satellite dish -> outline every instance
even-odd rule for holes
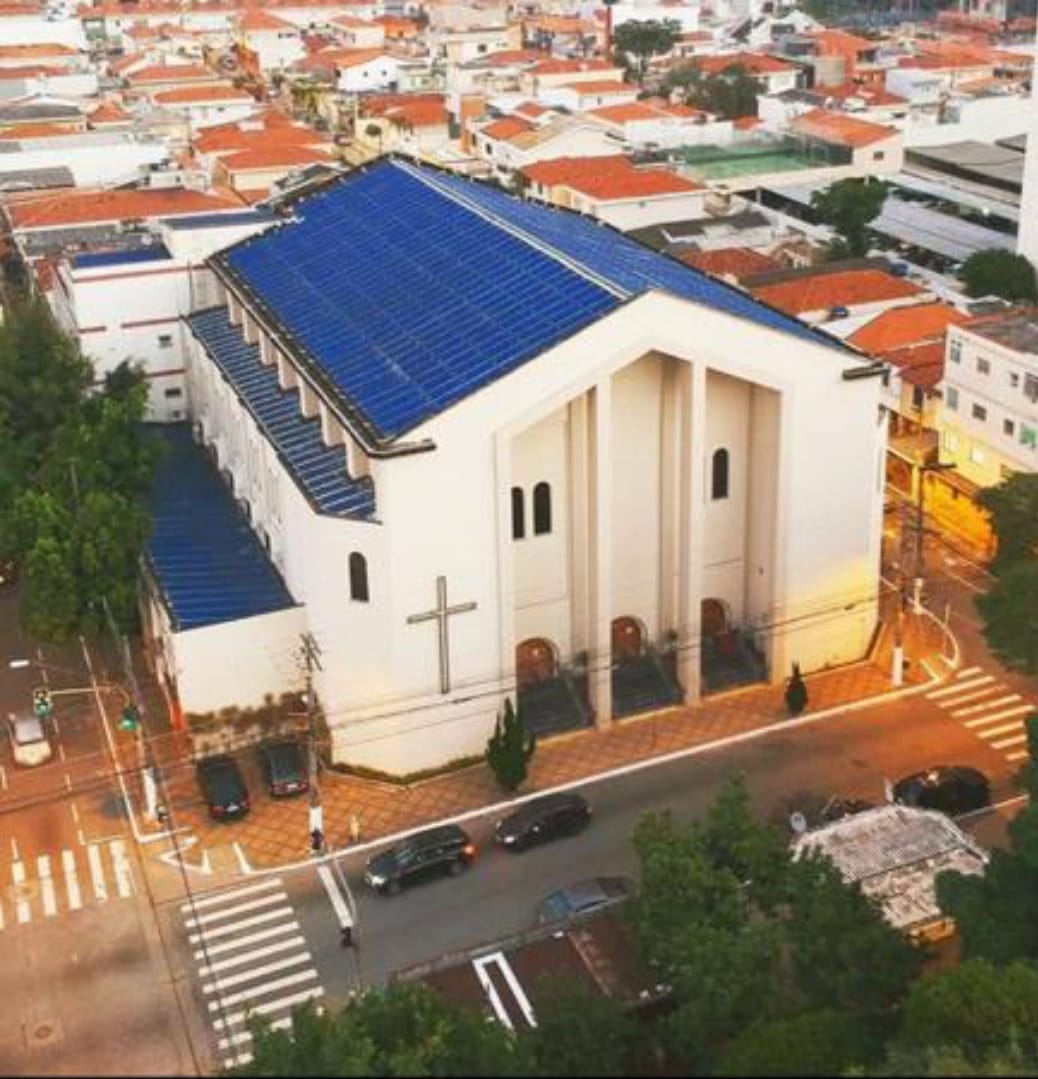
[[[801,835],[807,831],[807,821],[803,813],[794,810],[789,819],[790,825],[794,833]]]

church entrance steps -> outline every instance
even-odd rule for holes
[[[664,669],[657,657],[651,653],[647,652],[620,660],[615,663],[611,674],[613,710],[613,718],[620,718],[660,709],[680,703],[682,696],[680,689]]]
[[[545,679],[523,687],[517,693],[518,708],[524,722],[536,733],[539,738],[588,726],[590,722],[588,710],[581,701],[569,679],[564,675]]]

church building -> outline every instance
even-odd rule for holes
[[[805,672],[861,659],[876,631],[885,439],[876,366],[841,343],[589,218],[518,199],[496,188],[401,160],[383,159],[280,206],[280,224],[210,257],[214,305],[189,316],[188,392],[192,425],[174,433],[157,484],[147,587],[147,624],[163,675],[188,713],[249,706],[301,684],[298,644],[307,632],[321,650],[314,685],[331,732],[334,759],[401,775],[481,752],[508,695],[540,733],[623,722],[625,717],[757,680],[784,681],[796,661]]]

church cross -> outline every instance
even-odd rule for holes
[[[437,596],[436,607],[428,611],[408,616],[407,624],[415,624],[435,620],[438,624],[440,683],[440,692],[445,695],[450,689],[449,645],[448,620],[449,616],[475,610],[478,604],[470,602],[447,606],[447,584],[445,576],[438,576],[436,580]]]

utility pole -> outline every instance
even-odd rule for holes
[[[323,820],[323,814],[318,783],[317,740],[316,721],[317,717],[316,702],[313,686],[313,673],[315,668],[321,671],[320,648],[311,633],[307,632],[301,635],[300,657],[305,669],[307,715],[308,719],[309,789],[309,821],[310,853],[317,855],[323,854],[325,847]]]

